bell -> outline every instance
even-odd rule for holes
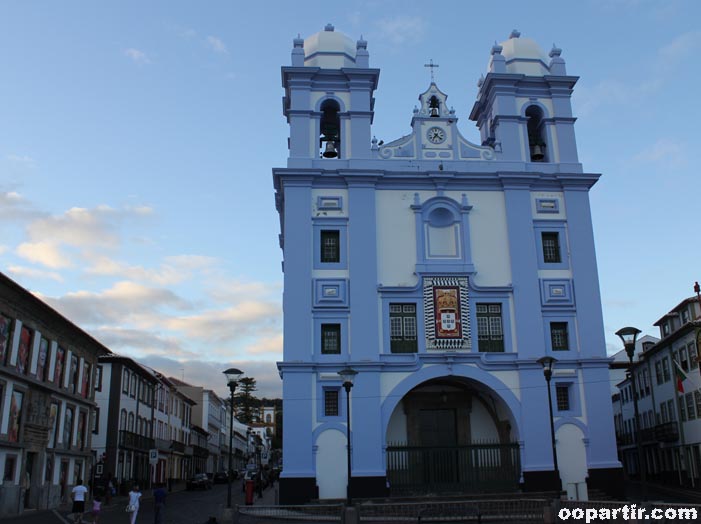
[[[430,117],[439,117],[438,108],[434,107],[432,107],[430,113]]]
[[[542,147],[539,145],[535,145],[531,147],[531,159],[532,161],[536,161],[538,162],[543,160],[544,158],[544,153]]]
[[[339,155],[332,140],[330,140],[326,142],[326,144],[325,149],[323,153],[323,157],[328,158],[335,158]]]

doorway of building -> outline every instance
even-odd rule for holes
[[[387,430],[387,474],[392,495],[464,493],[495,491],[510,491],[518,488],[520,477],[520,451],[510,420],[510,412],[494,393],[480,385],[455,377],[447,377],[426,382],[414,388],[403,397],[391,416]]]

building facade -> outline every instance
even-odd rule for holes
[[[355,42],[329,25],[318,34],[293,40],[292,66],[282,67],[283,107],[290,129],[288,166],[273,170],[284,263],[284,356],[278,366],[283,380],[284,464],[280,484],[280,503],[346,497],[347,432],[351,442],[351,493],[358,498],[418,492],[430,485],[434,492],[510,489],[556,489],[546,384],[539,358],[550,355],[558,359],[552,381],[561,488],[585,494],[587,485],[618,492],[622,470],[617,457],[609,390],[596,385],[609,380],[588,192],[600,175],[585,173],[578,160],[570,98],[577,78],[566,74],[560,48],[544,54],[535,42],[514,32],[508,40],[492,47],[487,75],[479,80],[477,98],[469,116],[479,128],[479,144],[471,143],[459,133],[457,113],[434,81],[419,96],[419,105],[407,113],[411,128],[406,136],[387,143],[373,138],[371,128],[379,70],[370,67],[366,40]],[[348,365],[357,372],[348,407],[338,372]],[[351,414],[351,428],[346,427],[347,409]]]
[[[99,379],[96,385],[96,397],[99,408],[97,430],[93,438],[97,456],[101,458],[100,466],[100,474],[96,475],[96,482],[100,483],[109,475],[115,480],[115,486],[125,495],[134,483],[146,488],[151,486],[153,478],[152,466],[149,453],[156,448],[153,433],[155,413],[155,392],[158,381],[153,372],[130,358],[113,354],[101,357]]]
[[[629,477],[638,478],[644,461],[646,478],[671,485],[697,486],[701,484],[701,372],[698,356],[698,347],[701,340],[701,308],[697,298],[687,298],[656,322],[655,326],[659,328],[660,338],[645,337],[639,355],[627,377],[618,383],[619,392],[612,397],[618,448],[625,471]],[[633,387],[631,380],[635,380],[635,390],[637,394],[643,461],[638,456]]]
[[[4,475],[0,487],[0,517],[16,515],[27,509],[42,509],[55,508],[70,498],[71,489],[79,479],[89,480],[93,470],[92,431],[96,418],[93,385],[99,356],[109,354],[108,349],[33,295],[0,272],[0,471]]]

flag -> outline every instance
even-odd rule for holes
[[[675,374],[678,392],[684,393],[684,383],[687,379],[687,375],[682,369],[676,360],[673,360],[675,367]]]

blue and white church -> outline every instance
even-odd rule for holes
[[[282,67],[283,110],[290,129],[287,167],[273,169],[284,271],[284,354],[278,366],[283,381],[284,433],[280,502],[284,504],[347,497],[347,435],[350,433],[352,498],[431,493],[562,489],[582,499],[592,487],[616,494],[622,487],[622,469],[617,457],[589,194],[600,175],[585,172],[578,159],[570,97],[578,77],[568,75],[558,47],[545,54],[535,42],[514,31],[504,43],[494,45],[469,116],[479,130],[478,145],[464,138],[446,95],[433,81],[419,96],[406,136],[384,143],[373,138],[374,95],[381,71],[370,67],[367,41],[351,39],[329,25],[317,35],[294,39],[290,66]],[[350,393],[350,432],[346,423],[349,407],[339,372],[348,366],[357,372]],[[550,384],[552,419],[542,357],[555,357]],[[554,423],[555,445],[551,444],[551,419]]]

